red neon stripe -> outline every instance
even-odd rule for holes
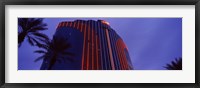
[[[106,34],[108,46],[110,59],[112,68],[112,70],[115,70],[115,67],[113,59],[112,51],[110,41],[109,32],[108,34],[108,29],[106,29]]]
[[[84,41],[83,46],[82,59],[82,71],[84,68],[84,60],[85,52],[84,54],[85,49],[85,45],[86,37],[86,25],[85,27],[84,35],[84,39],[83,43]],[[81,29],[82,31],[82,26],[84,25],[81,25]]]
[[[124,43],[122,39],[121,42],[122,40],[123,52],[124,58],[126,70],[128,70],[128,65],[126,55],[125,50],[126,48]]]
[[[123,47],[124,51],[123,49],[124,52],[126,64],[127,69],[128,71],[129,67],[127,59],[126,54],[124,50],[127,49],[125,44],[124,43],[123,41],[123,45],[124,49]]]
[[[83,29],[82,28],[83,24],[81,22],[80,24],[81,26],[80,31],[82,32]]]
[[[63,22],[62,25],[62,27],[65,26],[65,22]]]
[[[72,27],[72,22],[68,22],[71,24],[68,26]]]
[[[86,25],[88,26],[88,43],[87,41],[88,47],[87,60],[87,69],[89,69],[89,52],[90,54],[89,50],[89,46],[90,42],[89,44],[90,36],[90,24]],[[88,21],[88,23],[89,23],[89,22]]]
[[[98,56],[98,44],[97,40],[98,42],[97,38],[97,34],[96,37],[96,52],[97,64],[97,71],[99,69]]]
[[[122,39],[121,40],[122,47],[122,51],[124,62],[126,71],[128,68],[128,63],[127,65],[126,55],[124,51],[125,47],[125,45]]]
[[[100,49],[100,45],[101,43],[99,38],[97,34],[97,45],[98,43],[97,49],[98,47],[97,51],[98,55],[98,60],[99,58],[98,62],[99,66],[98,64],[98,69],[102,69],[101,66],[102,68],[102,63],[101,59],[102,61],[100,54],[102,52],[99,52],[101,48]]]
[[[124,49],[122,40],[120,40],[121,44],[121,52],[123,60],[124,68],[125,71],[126,69],[126,63],[124,53]]]
[[[79,25],[79,21],[77,21],[77,29],[80,30]]]
[[[120,49],[119,42],[119,38],[116,43],[117,47],[117,52],[120,64],[120,67],[122,71],[123,69],[123,65],[121,59]]]
[[[89,44],[88,42],[88,46],[87,55],[87,70],[89,70]]]
[[[94,46],[93,48],[94,42],[94,33],[93,29],[91,29],[92,33],[92,71],[94,68]]]
[[[62,21],[60,24],[60,27],[62,27]]]
[[[65,26],[67,27],[68,26],[68,22],[67,21]]]
[[[73,27],[76,28],[76,22],[72,22],[74,23]]]
[[[119,42],[120,46],[119,44],[120,50],[120,52],[122,64],[123,70],[125,69],[124,64],[124,62],[122,52],[122,47],[120,39]]]
[[[127,65],[126,61],[127,63],[124,51],[123,41],[121,39],[122,48],[122,52],[124,64],[125,71],[127,69]]]
[[[122,49],[120,49],[122,57],[123,67],[125,71],[126,68],[125,61],[123,52],[124,50],[123,49],[122,40],[120,38],[120,48]]]

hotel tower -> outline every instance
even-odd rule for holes
[[[128,51],[128,49],[122,39],[110,26],[108,22],[101,20],[96,21],[92,20],[86,20],[88,21],[82,20],[75,20],[77,21],[72,21],[60,22],[57,27],[53,39],[64,39],[63,43],[68,43],[70,44],[70,48],[69,48],[65,51],[68,52],[75,54],[72,56],[70,56],[59,54],[56,59],[57,59],[55,63],[52,67],[52,70],[133,70],[133,68],[130,57]],[[50,59],[46,58],[48,59],[44,59],[41,68],[41,70],[45,70],[48,68]]]

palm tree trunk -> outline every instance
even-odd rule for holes
[[[56,61],[56,55],[55,53],[50,61],[50,63],[48,69],[48,70],[52,70],[52,68]]]

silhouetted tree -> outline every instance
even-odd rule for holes
[[[176,58],[175,61],[171,61],[171,63],[166,65],[167,66],[163,67],[169,70],[182,70],[182,57],[178,58]]]
[[[73,53],[66,51],[71,47],[71,43],[70,45],[67,41],[66,43],[67,39],[61,38],[54,38],[51,42],[49,41],[45,41],[44,40],[45,44],[41,45],[42,50],[36,50],[35,53],[42,53],[43,55],[39,57],[35,60],[35,62],[40,60],[42,59],[46,60],[44,59],[49,59],[49,63],[48,70],[51,70],[56,61],[57,61],[61,62],[60,61],[58,58],[59,55],[59,58],[63,58],[65,60],[75,61],[71,58],[65,56],[74,56],[74,54]]]
[[[27,37],[29,43],[31,43],[29,44],[33,46],[35,45],[39,46],[41,45],[40,41],[43,40],[47,40],[49,39],[48,36],[45,35],[45,34],[38,32],[40,31],[47,30],[46,26],[48,25],[45,23],[43,23],[43,19],[39,18],[19,18],[18,21],[18,46],[20,47],[22,43],[25,39]]]

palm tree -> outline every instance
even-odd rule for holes
[[[43,23],[43,19],[39,18],[19,18],[18,21],[18,46],[20,47],[22,43],[25,39],[27,37],[29,43],[31,43],[29,44],[33,46],[35,45],[39,46],[41,45],[40,40],[47,40],[49,39],[48,36],[45,35],[45,34],[38,32],[40,31],[47,30],[46,26],[48,25],[45,23]]]
[[[182,70],[182,57],[178,58],[176,58],[175,61],[171,61],[171,63],[166,65],[167,66],[163,67],[169,70]]]
[[[71,43],[70,45],[67,41],[66,43],[67,39],[61,38],[57,38],[53,37],[55,38],[50,42],[51,41],[45,41],[44,40],[45,44],[42,44],[40,47],[43,49],[41,50],[36,50],[35,53],[42,53],[43,55],[37,58],[35,61],[36,62],[42,59],[46,60],[49,59],[49,63],[48,70],[51,70],[56,61],[60,62],[60,58],[59,60],[58,57],[63,59],[66,60],[74,61],[73,59],[68,57],[67,59],[66,56],[74,56],[74,54],[70,52],[66,51],[71,47]]]

